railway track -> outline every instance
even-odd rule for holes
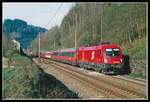
[[[147,80],[135,79],[126,75],[120,76],[122,75],[118,75],[116,76],[112,76],[115,77],[117,79],[128,81],[132,83],[138,84],[137,83],[142,86],[142,85],[145,86],[146,86]]]
[[[145,93],[145,86],[141,86],[140,84],[136,84],[128,81],[126,80],[118,79],[113,77],[109,77],[106,75],[99,74],[101,75],[99,76],[93,76],[87,73],[83,72],[80,71],[82,70],[77,70],[76,68],[72,68],[75,66],[71,66],[69,65],[56,62],[45,59],[43,59],[43,64],[47,65],[51,65],[51,66],[55,67],[56,70],[60,71],[65,74],[66,74],[71,77],[75,78],[75,79],[80,81],[80,82],[84,83],[89,86],[96,89],[96,90],[100,92],[104,95],[109,98],[113,98],[126,99],[142,99],[146,97]]]

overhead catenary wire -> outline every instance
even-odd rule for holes
[[[49,25],[57,14],[60,9],[62,5],[62,3],[61,3],[54,14],[51,18],[49,22],[45,25],[45,28]],[[39,58],[39,63],[40,61],[40,31],[39,34],[39,54],[38,52]],[[55,39],[54,42],[55,44]]]
[[[62,2],[57,9],[55,13],[51,18],[50,21],[44,26],[46,27],[51,23],[54,18],[55,17],[62,6]]]

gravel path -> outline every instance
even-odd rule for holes
[[[37,64],[41,65],[41,67],[45,72],[50,74],[57,78],[59,80],[63,82],[69,89],[74,91],[78,93],[79,97],[83,98],[84,99],[108,99],[108,97],[114,97],[115,99],[120,97],[125,98],[136,98],[140,97],[142,98],[145,92],[145,87],[135,83],[120,79],[105,75],[95,72],[87,70],[80,69],[76,68],[78,67],[74,68],[76,66],[72,66],[65,64],[54,62],[48,60],[44,60],[44,63],[42,63],[42,60],[40,64],[39,64],[37,59],[34,59],[34,60]],[[107,89],[107,94],[103,91],[106,91]],[[58,66],[59,64],[59,68]],[[68,72],[69,70],[69,74]],[[96,84],[96,88],[95,86]],[[104,96],[105,95],[107,96]]]
[[[50,65],[45,66],[47,65],[43,66],[45,67],[41,66],[42,68],[45,72],[54,76],[59,80],[63,82],[65,86],[66,85],[70,90],[72,90],[77,93],[78,93],[79,97],[83,98],[84,99],[103,99],[107,97],[104,96],[99,92],[95,89],[90,87],[88,84],[86,85],[80,81],[74,78],[73,78],[61,73],[60,71],[56,70],[57,69],[53,67],[49,64]],[[35,62],[39,64],[35,58],[34,60]]]

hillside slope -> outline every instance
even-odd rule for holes
[[[60,49],[65,48],[74,47],[75,45],[75,31],[77,35],[77,46],[79,47],[86,44],[93,44],[98,43],[102,41],[109,41],[109,42],[117,44],[123,47],[126,53],[124,54],[127,54],[132,55],[134,59],[135,58],[141,57],[142,58],[146,58],[146,54],[145,50],[139,50],[143,52],[135,52],[136,49],[140,49],[141,47],[146,48],[146,43],[141,43],[140,46],[135,46],[131,51],[130,46],[134,45],[134,43],[139,41],[141,39],[145,39],[146,41],[146,4],[144,3],[131,3],[133,4],[127,3],[118,4],[116,3],[102,3],[104,4],[98,3],[79,3],[77,4],[71,8],[67,15],[64,17],[60,26],[56,26],[52,28],[47,32],[41,36],[41,49],[46,50]],[[38,42],[38,38],[37,37],[32,44],[34,45],[33,49],[37,49]],[[101,30],[102,27],[102,32]],[[141,53],[140,55],[138,54]]]
[[[21,43],[21,47],[26,48],[30,45],[31,41],[37,37],[39,33],[39,32],[43,32],[48,31],[44,28],[43,28],[27,24],[28,23],[24,21],[19,19],[15,19],[13,20],[9,19],[5,19],[3,25],[3,32],[5,35],[6,36],[11,39],[15,39]]]
[[[52,99],[56,99],[61,98],[59,99],[66,98],[71,99],[75,98],[75,99],[79,98],[77,93],[76,93],[69,89],[61,82],[54,77],[46,73],[30,59],[28,57],[24,56],[22,56],[14,51],[10,50],[7,50],[7,55],[5,56],[5,60],[7,57],[7,60],[11,60],[10,65],[6,65],[7,64],[6,62],[4,67],[4,63],[3,62],[2,75],[2,98],[5,99],[35,99],[39,98]]]

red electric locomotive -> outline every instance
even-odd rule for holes
[[[80,47],[78,50],[78,63],[80,67],[89,68],[91,68],[97,71],[105,73],[108,73],[113,72],[111,73],[118,72],[122,67],[122,52],[120,47],[116,45],[112,44],[102,44],[102,45],[87,47]]]

